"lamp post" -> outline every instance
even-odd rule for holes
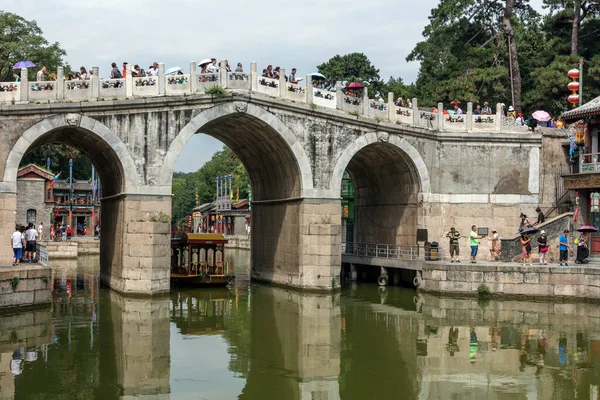
[[[69,217],[68,221],[69,221],[68,225],[70,228],[72,224],[73,204],[73,179],[72,174],[73,160],[69,158],[69,188],[70,186],[69,193]],[[72,232],[72,227],[71,230]]]

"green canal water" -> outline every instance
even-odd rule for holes
[[[419,294],[413,290],[394,287],[380,289],[372,284],[353,284],[334,295],[307,294],[248,282],[249,252],[232,250],[229,254],[239,279],[232,290],[173,289],[169,295],[150,299],[126,297],[98,286],[98,259],[90,258],[54,264],[54,295],[51,307],[0,314],[0,399],[307,399],[311,400],[370,399],[599,399],[600,307],[592,304],[458,299]]]

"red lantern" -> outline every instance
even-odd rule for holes
[[[579,95],[577,94],[571,94],[568,98],[568,102],[571,103],[578,103],[579,101]]]
[[[569,90],[574,91],[578,91],[580,86],[579,82],[573,81],[569,83],[568,86],[567,86]]]
[[[568,71],[568,76],[573,79],[578,79],[580,75],[580,71],[577,69],[572,69]]]

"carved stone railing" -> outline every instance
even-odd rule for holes
[[[215,85],[227,90],[245,90],[302,103],[310,103],[311,107],[316,106],[340,111],[381,121],[418,127],[430,130],[453,132],[466,132],[470,131],[489,132],[498,131],[527,132],[527,128],[516,124],[512,118],[503,117],[500,104],[497,104],[497,114],[487,115],[474,114],[472,103],[468,103],[466,113],[459,115],[442,114],[443,104],[438,104],[438,113],[418,108],[417,99],[412,99],[411,107],[395,106],[393,94],[389,93],[386,101],[369,99],[367,89],[344,92],[341,81],[326,89],[313,87],[312,77],[308,74],[303,86],[286,81],[285,69],[280,70],[278,79],[264,77],[257,73],[257,64],[252,62],[250,72],[235,72],[227,71],[222,60],[218,73],[201,73],[194,62],[190,63],[189,74],[165,75],[164,64],[160,63],[157,76],[134,77],[130,68],[124,79],[100,79],[97,66],[93,68],[88,80],[65,80],[63,68],[58,67],[56,81],[29,82],[27,69],[21,69],[22,82],[0,82],[0,104],[15,104],[75,101],[116,100],[142,97],[188,95],[204,93]]]

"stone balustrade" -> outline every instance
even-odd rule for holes
[[[250,73],[227,72],[224,61],[221,61],[219,73],[199,73],[195,62],[190,62],[190,73],[181,75],[165,75],[164,63],[159,63],[159,76],[133,77],[130,65],[125,79],[100,79],[98,67],[93,67],[90,80],[65,80],[63,67],[58,68],[56,81],[29,82],[27,68],[21,70],[22,82],[0,82],[0,103],[20,104],[27,103],[74,102],[108,100],[117,100],[161,96],[180,96],[206,93],[211,87],[218,86],[227,90],[245,90],[302,103],[307,103],[328,109],[335,109],[354,115],[402,125],[410,125],[432,130],[455,132],[482,131],[500,131],[527,132],[527,128],[517,125],[512,118],[504,117],[501,112],[501,105],[497,104],[496,115],[473,115],[473,104],[468,102],[466,113],[459,115],[445,115],[441,112],[435,114],[429,109],[419,108],[417,98],[412,99],[412,108],[395,106],[393,93],[388,93],[387,102],[369,99],[366,87],[359,94],[345,94],[341,82],[337,82],[335,91],[313,87],[311,75],[306,76],[305,86],[286,82],[285,70],[280,70],[280,79],[265,78],[257,72],[257,65],[252,61]],[[443,103],[438,103],[438,110],[443,110]]]

